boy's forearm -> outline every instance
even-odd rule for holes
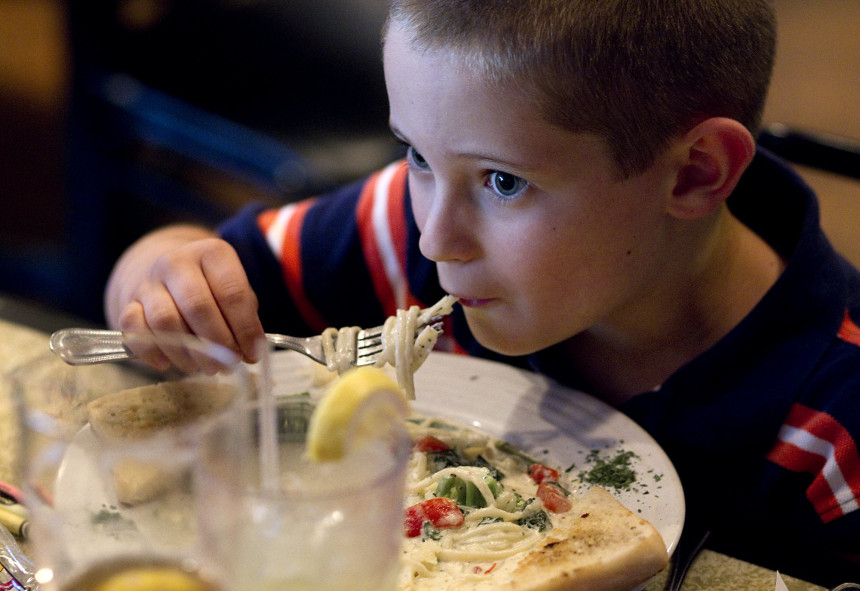
[[[119,317],[124,308],[129,302],[130,294],[141,277],[147,274],[158,257],[180,246],[199,240],[217,236],[213,231],[203,227],[187,225],[176,225],[159,229],[145,235],[129,247],[117,261],[108,280],[105,292],[104,303],[107,324],[113,328],[119,328]]]

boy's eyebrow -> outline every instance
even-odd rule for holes
[[[503,168],[509,169],[513,169],[519,173],[525,173],[534,172],[537,168],[525,164],[521,162],[516,162],[508,160],[500,156],[495,155],[491,153],[465,152],[459,152],[454,155],[461,157],[491,162]]]
[[[489,153],[456,152],[455,156],[472,159],[489,161],[497,164],[502,167],[508,167],[525,173],[537,170],[535,166],[529,166],[519,162],[513,162],[495,154]],[[411,145],[411,143],[401,131],[393,124],[389,122],[389,128],[395,138],[404,143]]]

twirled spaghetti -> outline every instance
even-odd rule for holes
[[[422,310],[417,306],[412,306],[408,309],[398,309],[396,315],[388,317],[383,325],[381,337],[381,351],[375,363],[375,367],[382,367],[387,363],[394,367],[397,381],[410,400],[415,398],[413,375],[426,359],[436,343],[440,332],[429,323],[433,317],[450,314],[457,299],[452,296],[446,296],[430,307]],[[341,373],[352,367],[356,358],[356,335],[361,330],[357,327],[347,327],[342,329],[329,328],[322,332],[323,350],[329,371]],[[423,326],[422,330],[416,335],[419,326]]]
[[[494,582],[482,574],[489,569],[503,568],[505,559],[530,551],[546,539],[546,528],[552,528],[552,521],[540,500],[534,497],[535,483],[529,479],[523,459],[498,449],[492,437],[468,428],[418,416],[409,426],[414,440],[429,435],[440,438],[466,462],[473,460],[475,465],[447,465],[440,469],[439,461],[449,462],[451,451],[422,453],[413,453],[407,476],[407,506],[439,497],[447,479],[457,478],[462,486],[474,486],[476,506],[463,507],[465,516],[462,525],[437,531],[433,530],[405,539],[399,591],[437,590],[471,588],[472,583],[483,589]],[[546,518],[541,527],[533,525],[539,513]],[[506,476],[499,482],[495,480],[502,474]]]

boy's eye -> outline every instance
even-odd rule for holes
[[[503,197],[514,197],[523,191],[529,184],[521,178],[511,174],[499,171],[494,171],[489,174],[487,181],[488,187]]]
[[[416,150],[411,146],[407,146],[407,158],[414,166],[418,168],[423,169],[429,168],[429,165],[422,155]]]

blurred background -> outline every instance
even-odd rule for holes
[[[384,0],[0,0],[0,315],[51,331],[66,322],[102,324],[101,294],[109,269],[124,248],[146,231],[169,222],[193,221],[214,225],[251,200],[284,203],[357,178],[395,158],[399,151],[386,130],[387,107],[379,53],[378,33],[384,17]],[[765,120],[806,132],[825,133],[860,142],[860,0],[775,0],[780,30],[777,64]],[[823,225],[837,247],[860,266],[860,181],[799,165],[798,169],[821,195]]]

